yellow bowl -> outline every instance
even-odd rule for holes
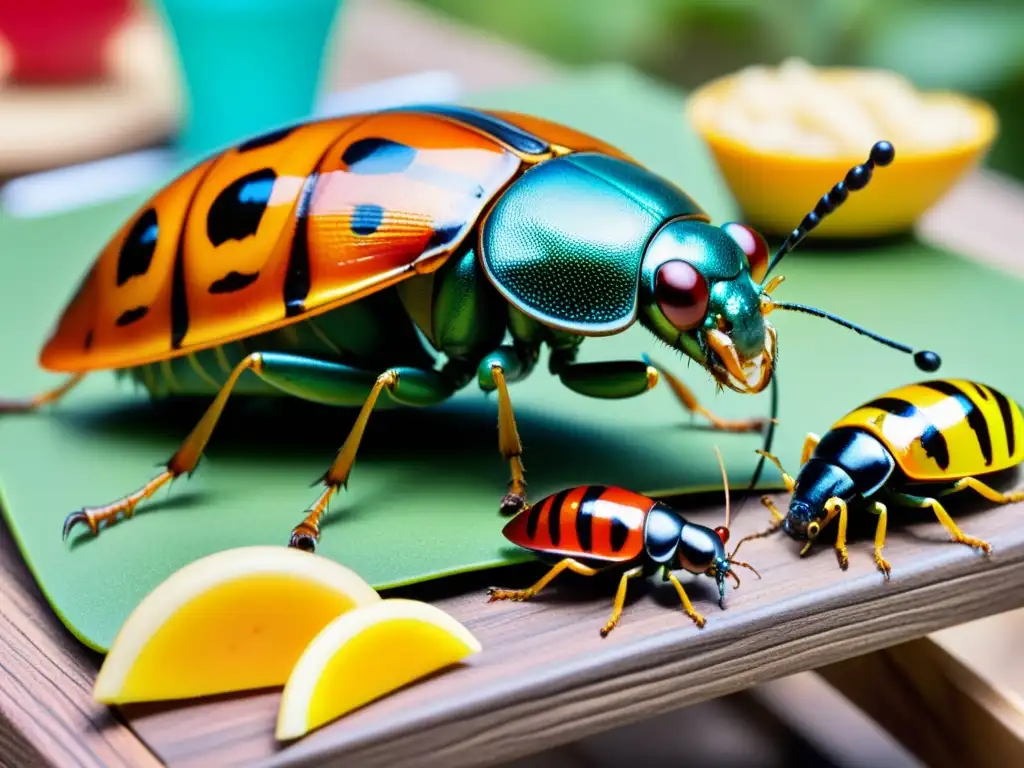
[[[720,171],[744,215],[745,222],[767,234],[784,235],[793,230],[826,192],[854,166],[867,160],[869,145],[859,154],[819,157],[761,150],[720,131],[715,124],[715,109],[727,97],[736,80],[736,75],[729,75],[704,85],[692,94],[687,106],[687,118],[708,147]],[[974,139],[939,150],[917,151],[893,141],[896,154],[892,165],[877,170],[867,188],[851,193],[846,203],[814,230],[811,238],[865,238],[899,234],[911,230],[915,222],[968,172],[982,162],[995,138],[999,124],[993,109],[983,102],[950,92],[933,92],[924,94],[928,100],[958,104],[978,122],[979,130]],[[836,68],[818,71],[824,79],[855,76],[857,69]]]

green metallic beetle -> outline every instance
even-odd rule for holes
[[[652,388],[663,374],[682,404],[727,431],[759,431],[768,420],[725,421],[702,407],[680,381],[638,354],[635,360],[578,364],[576,355],[585,338],[621,333],[638,321],[661,341],[701,364],[723,388],[758,394],[772,381],[777,340],[766,316],[773,308],[807,310],[866,332],[818,310],[773,302],[769,294],[781,278],[765,282],[772,266],[852,190],[867,184],[873,165],[891,162],[893,149],[883,142],[826,195],[770,262],[766,241],[744,224],[710,225],[708,216],[685,192],[603,141],[555,123],[524,115],[441,106],[377,112],[307,123],[261,135],[206,159],[157,192],[119,231],[98,256],[40,355],[43,368],[73,374],[60,387],[27,400],[0,403],[0,412],[27,411],[55,401],[91,371],[110,370],[143,383],[153,396],[187,395],[215,397],[204,416],[158,475],[137,490],[111,503],[74,512],[65,520],[64,537],[80,522],[93,531],[132,515],[138,503],[170,481],[195,469],[230,394],[283,394],[339,406],[361,406],[359,417],[322,481],[323,493],[292,532],[290,545],[314,550],[329,499],[346,484],[373,407],[435,405],[471,383],[498,394],[499,452],[510,462],[511,480],[500,507],[506,515],[520,511],[526,500],[521,449],[507,385],[531,374],[545,345],[550,349],[549,368],[570,390],[595,398],[632,398]],[[938,367],[933,353],[917,353],[919,366]]]

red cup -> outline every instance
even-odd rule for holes
[[[134,8],[135,0],[0,0],[0,34],[9,45],[13,58],[9,80],[26,84],[68,84],[100,79],[106,75],[105,47],[112,35]]]

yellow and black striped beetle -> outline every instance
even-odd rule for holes
[[[803,447],[800,470],[795,482],[775,456],[758,450],[778,467],[792,499],[784,517],[767,495],[762,501],[775,518],[770,529],[746,538],[760,538],[781,529],[794,539],[806,542],[800,554],[806,554],[817,537],[833,520],[838,519],[835,549],[842,570],[848,567],[846,537],[849,508],[863,509],[878,515],[874,546],[874,561],[888,580],[891,567],[882,555],[888,516],[887,504],[931,510],[955,541],[990,553],[990,543],[963,533],[937,498],[970,488],[993,503],[1004,504],[1024,500],[1024,490],[1003,493],[985,481],[1022,463],[1024,456],[1024,416],[1021,406],[991,386],[968,380],[934,379],[899,387],[854,409],[838,420],[822,438],[808,433]]]

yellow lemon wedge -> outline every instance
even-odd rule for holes
[[[276,738],[281,741],[295,739],[322,725],[412,682],[455,663],[481,650],[481,644],[462,624],[440,609],[420,601],[392,598],[352,611],[332,621],[314,638],[297,663],[284,688],[276,730]]]
[[[99,672],[92,692],[96,701],[108,704],[178,699],[283,685],[312,637],[342,613],[381,601],[379,594],[350,569],[323,557],[285,546],[253,546],[230,549],[196,560],[172,574],[141,601],[120,629]]]

